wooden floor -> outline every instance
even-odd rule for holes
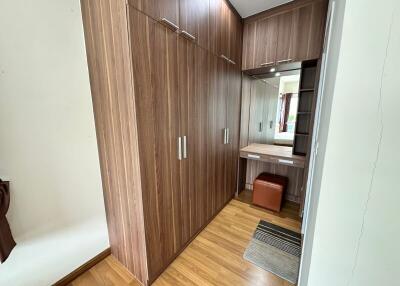
[[[260,219],[265,220],[300,233],[301,224],[298,215],[298,205],[291,203],[286,203],[281,213],[277,214],[252,206],[248,203],[251,193],[245,192],[241,193],[240,197],[230,202],[217,216],[193,241],[153,284],[157,286],[169,285],[241,285],[286,286],[293,285],[243,259],[243,254]],[[140,285],[126,269],[110,256],[70,284],[74,286],[115,285],[123,286],[130,285]]]

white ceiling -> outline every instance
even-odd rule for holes
[[[230,0],[231,4],[234,6],[241,16],[243,18],[245,18],[258,13],[289,2],[294,1],[292,0]]]

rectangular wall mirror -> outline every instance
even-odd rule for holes
[[[290,70],[292,71],[271,73],[263,76],[247,76],[247,92],[250,93],[248,129],[248,144],[254,143],[279,145],[286,146],[293,146],[295,134],[297,115],[299,104],[299,92],[300,70]]]

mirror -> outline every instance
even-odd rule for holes
[[[287,146],[293,146],[296,124],[298,104],[298,98],[300,75],[300,70],[293,70],[288,72],[280,72],[269,74],[263,77],[248,77],[248,92],[250,92],[248,136],[249,140],[248,144],[253,143],[271,144]],[[246,88],[244,85],[244,93]]]

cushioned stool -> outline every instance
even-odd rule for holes
[[[288,184],[288,178],[280,176],[266,173],[261,173],[255,180],[253,184],[253,204],[259,206],[278,212],[280,212],[282,203],[283,196]]]

